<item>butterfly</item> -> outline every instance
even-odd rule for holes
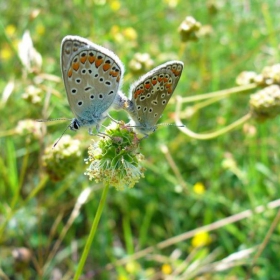
[[[115,106],[118,110],[126,100],[126,98],[119,89],[121,85],[124,71],[124,66],[118,57],[111,51],[101,46],[95,44],[84,38],[77,36],[67,36],[62,40],[61,49],[61,68],[64,84],[66,89],[67,97],[71,110],[75,116],[72,120],[69,128],[75,131],[84,126],[89,127],[89,133],[92,134],[92,128],[94,125],[99,133],[100,124],[108,116],[108,110]]]
[[[131,119],[130,125],[136,128],[137,131],[147,137],[151,133],[155,131],[157,127],[157,123],[169,101],[178,83],[182,73],[184,65],[181,61],[170,61],[155,68],[143,76],[130,87],[130,97],[125,108]]]

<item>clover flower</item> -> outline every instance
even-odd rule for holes
[[[19,121],[15,129],[15,132],[19,135],[24,135],[27,143],[29,143],[34,139],[39,139],[43,137],[43,132],[42,123],[37,122],[31,119],[27,119]]]
[[[242,72],[237,76],[236,80],[236,84],[242,86],[242,85],[246,85],[254,83],[256,78],[259,75],[256,72],[252,71],[244,71]]]
[[[276,65],[268,66],[264,67],[261,73],[261,74],[258,75],[255,81],[258,85],[263,86],[268,86],[274,84],[280,85],[280,64],[274,64]]]
[[[129,67],[131,71],[134,74],[141,74],[145,73],[151,69],[152,66],[153,68],[154,62],[148,53],[136,53],[132,59],[129,64]]]
[[[277,85],[272,85],[265,88],[250,96],[250,107],[252,115],[259,121],[263,121],[269,118],[273,118],[277,116],[280,112],[280,87]]]
[[[71,138],[70,135],[64,135],[60,140],[58,144],[54,148],[53,145],[46,148],[44,154],[42,158],[43,162],[43,166],[44,166],[47,173],[53,181],[58,181],[63,179],[67,175],[75,170],[76,165],[81,156],[80,147],[80,141]]]
[[[30,86],[26,87],[25,91],[22,95],[22,98],[28,102],[34,104],[38,104],[42,102],[42,100],[43,94],[41,89],[32,85],[28,85]]]
[[[181,41],[183,42],[190,41],[195,41],[199,38],[198,37],[196,32],[200,30],[201,26],[201,23],[197,21],[192,17],[191,16],[187,16],[184,21],[183,21],[179,27],[179,32],[181,37]]]
[[[122,190],[126,188],[131,188],[138,182],[141,177],[144,177],[143,173],[144,169],[140,164],[143,159],[143,155],[138,152],[139,139],[136,136],[132,129],[122,124],[116,124],[114,123],[106,129],[104,137],[97,141],[94,141],[88,150],[89,157],[85,161],[90,164],[84,175],[88,175],[90,180],[94,179],[97,182],[101,182],[106,185],[114,186],[117,190]]]

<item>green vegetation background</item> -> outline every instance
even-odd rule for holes
[[[47,1],[5,0],[0,3],[2,31],[0,37],[0,87],[1,91],[0,138],[0,270],[11,279],[49,279],[55,271],[59,271],[67,280],[72,278],[98,205],[102,186],[88,180],[84,173],[87,167],[84,162],[91,139],[86,130],[68,134],[81,141],[81,155],[67,176],[59,181],[54,182],[49,179],[42,168],[42,155],[45,146],[51,146],[61,134],[66,123],[47,124],[47,133],[39,140],[31,134],[17,133],[16,127],[21,120],[42,118],[46,95],[53,92],[46,111],[49,118],[72,117],[62,80],[54,81],[44,80],[40,75],[44,73],[60,77],[60,46],[62,38],[67,35],[79,35],[114,51],[126,67],[123,90],[128,93],[130,84],[140,76],[129,68],[136,53],[148,53],[156,66],[168,60],[179,59],[186,65],[174,95],[186,97],[234,87],[237,74],[246,70],[260,72],[265,66],[279,63],[280,40],[279,1],[201,1],[175,0],[155,1],[101,0]],[[280,151],[279,146],[279,117],[260,124],[252,120],[242,127],[218,138],[206,141],[191,139],[174,127],[162,127],[141,143],[141,153],[145,155],[145,177],[132,189],[121,191],[110,189],[107,201],[84,273],[90,279],[124,279],[164,279],[182,264],[185,271],[195,264],[200,268],[220,260],[240,250],[254,248],[262,242],[276,214],[276,210],[267,210],[252,217],[207,233],[207,241],[198,246],[194,239],[188,239],[152,253],[126,265],[107,269],[107,264],[165,240],[224,218],[269,202],[279,198]],[[183,119],[184,124],[196,132],[214,131],[238,119],[249,111],[249,94],[239,94],[228,98],[197,111],[192,117]],[[253,279],[279,279],[280,229],[278,225],[253,270]],[[42,55],[43,63],[39,74],[35,72],[26,74],[18,56],[17,44],[28,29],[35,48]],[[51,263],[45,266],[48,255],[65,226],[80,193],[87,187],[93,187],[91,196],[68,231]],[[181,42],[178,27],[187,15],[192,16],[203,25],[211,26],[212,30],[207,36],[201,36],[197,41]],[[239,264],[220,271],[206,270],[201,279],[243,279],[248,273],[255,252]],[[35,104],[22,98],[28,85],[34,85],[38,79],[43,79],[44,90],[40,93],[41,101]],[[29,248],[33,258],[27,263],[16,261],[12,254],[13,249],[22,247]],[[175,97],[168,105],[160,122],[174,122],[172,116],[175,106]],[[166,145],[180,176],[174,170],[163,151]],[[114,118],[128,120],[124,112],[113,113]],[[4,96],[9,82],[14,86],[9,97]],[[229,159],[233,164],[230,169],[224,166]],[[189,279],[180,272],[177,279]],[[40,188],[39,192],[30,196],[33,190]]]

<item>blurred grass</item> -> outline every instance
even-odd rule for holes
[[[48,124],[38,138],[32,133],[20,133],[15,129],[19,121],[28,119],[72,117],[62,80],[42,79],[41,74],[49,74],[60,77],[60,44],[63,37],[70,34],[85,37],[114,51],[124,63],[126,70],[123,89],[127,93],[131,83],[139,77],[130,70],[129,64],[137,52],[149,54],[155,66],[168,60],[177,59],[184,61],[185,68],[174,95],[185,97],[235,87],[235,77],[242,71],[249,70],[260,72],[265,66],[279,63],[279,3],[275,1],[186,1],[167,0],[155,2],[149,1],[120,1],[112,0],[78,1],[66,1],[60,4],[55,1],[34,1],[5,0],[0,3],[2,29],[0,33],[0,88],[2,93],[0,107],[1,136],[0,141],[0,227],[3,231],[0,240],[0,269],[11,279],[49,279],[54,272],[61,273],[67,280],[72,278],[97,208],[101,186],[89,181],[84,175],[85,167],[84,161],[91,138],[85,129],[76,133],[68,132],[73,138],[81,140],[81,156],[75,167],[64,180],[54,182],[47,178],[42,167],[42,156],[45,146],[52,145],[61,134],[66,124]],[[280,153],[279,148],[279,117],[261,124],[251,121],[241,128],[215,139],[203,141],[188,138],[175,127],[161,127],[141,144],[141,153],[146,156],[146,176],[132,189],[121,192],[111,189],[92,250],[86,266],[84,279],[145,279],[168,279],[162,267],[163,263],[171,266],[171,276],[181,264],[186,272],[193,264],[202,267],[245,249],[254,248],[262,242],[276,214],[276,210],[268,210],[252,217],[223,227],[209,233],[211,241],[198,248],[193,245],[193,240],[186,240],[148,255],[128,265],[105,269],[106,265],[140,250],[186,232],[279,198]],[[248,94],[241,94],[229,97],[198,111],[183,123],[196,132],[213,131],[240,118],[248,112]],[[252,273],[253,279],[279,279],[279,227],[278,225]],[[25,71],[17,53],[17,45],[26,30],[30,31],[34,46],[43,58],[42,69],[31,73]],[[213,32],[195,42],[181,43],[178,31],[179,25],[189,14],[204,25],[211,25]],[[65,225],[81,192],[88,186],[93,187],[89,200],[82,206],[80,214],[73,222],[49,266],[45,267],[48,256]],[[242,264],[220,271],[210,270],[201,274],[204,279],[244,279],[248,273],[253,254]],[[41,100],[37,105],[21,97],[29,85],[34,85],[41,89]],[[30,249],[33,258],[26,263],[12,256],[12,250],[22,247]],[[175,174],[162,149],[163,145],[167,147],[184,183]],[[175,106],[171,100],[160,122],[171,122]],[[4,90],[10,81],[15,85],[6,101]],[[113,112],[114,118],[128,120],[123,112]],[[194,187],[200,181],[205,189],[199,194]],[[224,164],[227,159],[235,164],[235,168],[226,168]],[[178,279],[189,279],[179,273]],[[51,94],[50,102],[46,97]]]

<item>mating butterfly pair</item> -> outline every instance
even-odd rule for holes
[[[156,124],[166,106],[174,91],[180,78],[183,68],[183,63],[179,61],[171,61],[157,67],[143,76],[131,86],[129,99],[120,91],[124,70],[124,66],[120,60],[114,53],[107,49],[78,36],[67,36],[62,40],[61,55],[61,65],[63,78],[70,107],[75,117],[72,121],[69,127],[72,130],[77,130],[83,126],[90,126],[89,132],[91,133],[91,127],[95,125],[98,132],[102,121],[108,116],[108,110],[112,108],[126,110],[131,119],[130,126],[133,126],[139,132],[147,136],[156,129]]]

